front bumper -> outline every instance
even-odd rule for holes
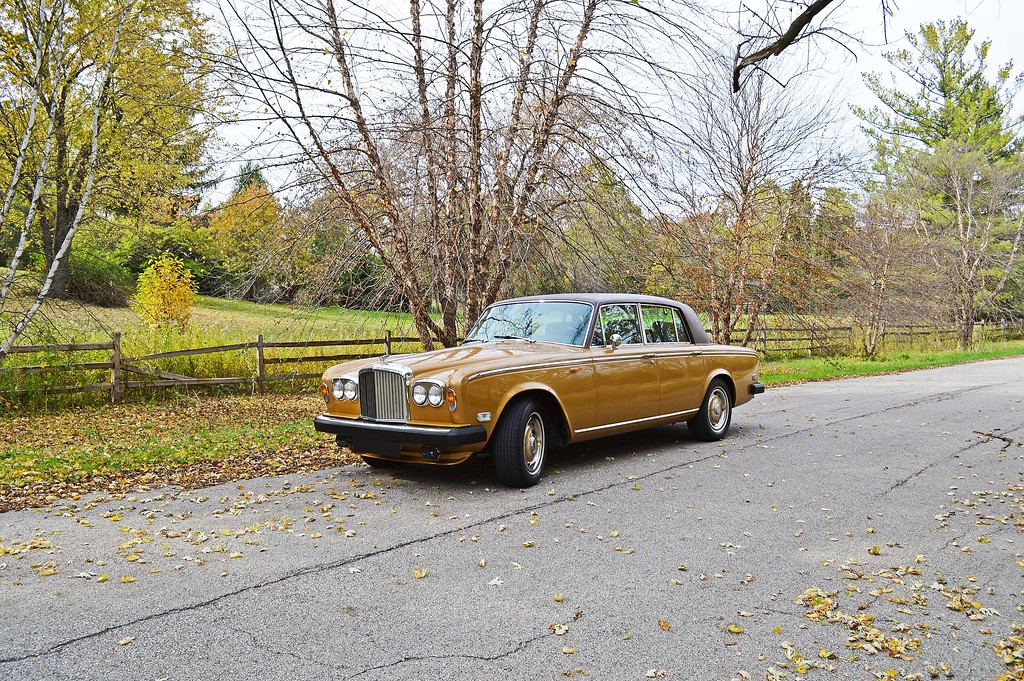
[[[448,447],[460,447],[487,442],[487,432],[484,426],[462,426],[444,427],[412,425],[403,423],[386,423],[334,417],[324,414],[315,417],[314,426],[317,431],[335,434],[339,437],[362,442],[370,441],[422,445],[441,448]]]

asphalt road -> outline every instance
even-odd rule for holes
[[[118,500],[93,499],[0,516],[0,679],[602,679],[924,678],[993,679],[1010,670],[995,650],[1024,620],[1024,524],[1024,358],[886,376],[809,384],[770,390],[736,412],[730,437],[718,444],[696,443],[680,425],[574,447],[555,454],[542,484],[525,491],[500,488],[486,465],[459,470],[403,469],[391,474],[351,465],[313,475],[258,479],[196,491],[157,490]]]

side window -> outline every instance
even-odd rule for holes
[[[645,335],[648,343],[674,343],[679,341],[676,320],[672,308],[643,305],[641,311]]]
[[[666,307],[642,305],[641,310],[644,330],[647,342],[653,344],[664,343],[691,342],[681,315],[678,309]]]
[[[601,308],[598,327],[603,327],[603,334],[601,328],[595,328],[593,345],[606,345],[613,334],[620,334],[623,344],[643,344],[643,339],[635,305],[606,305]]]

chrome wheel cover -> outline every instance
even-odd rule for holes
[[[543,420],[539,413],[531,412],[527,419],[523,434],[523,454],[526,471],[531,475],[536,475],[542,467],[545,453],[545,433]]]
[[[716,386],[712,391],[709,397],[707,410],[708,414],[708,419],[710,428],[717,433],[722,431],[726,426],[729,420],[730,412],[730,402],[728,393],[724,387],[720,386]]]

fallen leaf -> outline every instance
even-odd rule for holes
[[[729,633],[740,634],[744,633],[744,628],[736,624],[732,623],[727,626],[726,628]]]
[[[421,579],[427,576],[428,572],[428,568],[423,568],[415,567],[413,571],[413,575],[415,579]]]
[[[122,639],[117,643],[121,646],[125,646],[130,644],[135,640],[134,637],[129,636]]]
[[[137,580],[134,576],[123,576],[119,579],[121,583],[131,583]]]
[[[659,619],[658,622],[659,626],[666,632],[670,631],[671,628],[669,623],[662,619]]]
[[[577,649],[573,647],[566,646],[562,648],[562,653],[567,655],[571,654],[575,654],[577,651]]]
[[[560,593],[556,593],[555,595],[554,593],[553,600],[558,603],[562,603],[564,599],[564,595]]]

